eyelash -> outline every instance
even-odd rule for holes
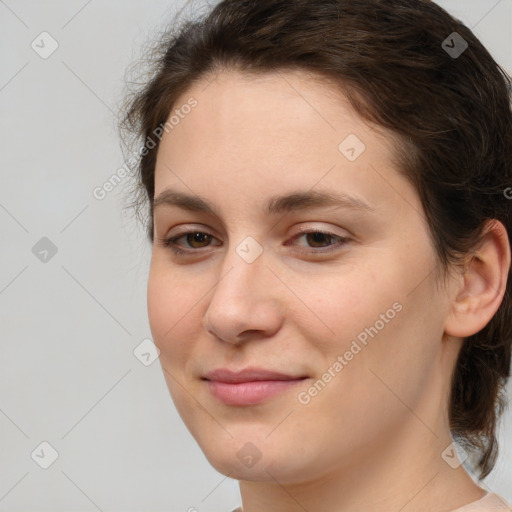
[[[190,249],[188,250],[180,249],[176,241],[190,234],[202,234],[210,236],[214,238],[212,234],[196,230],[192,230],[181,233],[177,236],[169,238],[156,238],[159,244],[172,250],[175,255],[186,255],[200,252],[204,248],[196,249]],[[304,235],[318,233],[332,237],[339,240],[339,244],[331,244],[323,248],[318,248],[304,251],[307,253],[313,254],[326,253],[339,249],[348,243],[349,239],[333,233],[316,229],[306,230],[299,233],[292,238],[294,240],[299,238]]]

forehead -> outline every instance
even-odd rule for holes
[[[331,83],[321,77],[298,71],[284,71],[262,74],[244,74],[234,71],[224,71],[196,83],[181,95],[173,106],[173,114],[193,99],[195,106],[191,109],[184,109],[174,127],[164,134],[158,151],[155,179],[155,197],[167,186],[225,201],[224,193],[235,191],[246,198],[274,196],[277,190],[310,189],[317,184],[323,189],[331,189],[366,197],[375,201],[385,193],[396,194],[391,187],[383,188],[383,180],[377,175],[392,173],[393,139],[391,134],[367,122],[356,113],[341,92]]]
[[[326,77],[301,70],[284,70],[268,73],[249,73],[232,70],[224,70],[212,75],[207,75],[199,82],[195,83],[177,99],[176,105],[184,104],[192,95],[197,99],[198,105],[190,115],[198,121],[205,123],[213,120],[217,128],[215,135],[223,128],[232,129],[245,127],[244,133],[250,132],[249,120],[256,124],[254,128],[259,130],[265,128],[264,132],[275,133],[280,127],[292,124],[294,129],[289,135],[297,137],[299,129],[304,130],[308,125],[322,136],[326,130],[335,131],[345,128],[348,123],[353,126],[366,124],[364,120],[355,112],[339,87]],[[320,124],[325,125],[318,130]]]
[[[243,152],[247,161],[254,155],[268,165],[272,163],[272,156],[280,157],[287,156],[289,160],[302,159],[302,154],[317,148],[337,156],[340,142],[350,135],[362,141],[366,150],[379,153],[380,158],[391,156],[392,134],[365,120],[355,112],[339,87],[325,77],[300,70],[282,70],[271,73],[244,73],[234,70],[222,70],[195,83],[176,99],[167,123],[170,129],[164,133],[161,145],[163,154],[167,148],[171,148],[176,156],[183,153],[184,143],[189,147],[195,146],[196,151],[188,153],[187,158],[204,157],[214,158],[218,155],[212,149],[223,146],[224,155],[231,156]],[[189,103],[195,103],[191,109]]]

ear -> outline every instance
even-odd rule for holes
[[[506,290],[507,280],[511,263],[511,257],[510,244],[506,229],[501,222],[494,219],[486,222],[481,244],[470,256],[451,303],[450,310],[445,321],[445,333],[449,335],[462,338],[475,334],[484,328],[492,318],[500,306]]]

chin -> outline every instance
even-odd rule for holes
[[[269,440],[265,440],[265,435],[260,435],[249,428],[231,428],[227,428],[232,437],[223,430],[218,436],[211,436],[212,430],[194,435],[195,439],[211,466],[221,473],[232,478],[240,480],[255,480],[262,481],[272,479],[267,472],[267,468],[275,463],[276,448]]]
[[[208,442],[202,442],[199,438],[198,443],[208,461],[214,469],[223,474],[237,480],[268,482],[278,481],[291,484],[302,481],[308,472],[306,459],[302,451],[278,436],[273,439],[266,439],[266,433],[259,436],[246,430],[245,434],[239,430],[238,432],[230,430],[235,437],[226,439],[227,435],[219,439],[209,438]]]

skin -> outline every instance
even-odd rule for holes
[[[363,121],[331,86],[299,71],[247,76],[230,69],[192,86],[175,104],[176,109],[193,96],[199,104],[162,138],[158,151],[155,178],[155,198],[167,188],[205,198],[219,210],[219,216],[163,204],[154,209],[155,235],[148,285],[148,319],[169,390],[180,415],[214,469],[239,480],[244,512],[338,511],[449,511],[481,498],[484,494],[462,467],[451,468],[440,455],[451,443],[447,414],[450,379],[463,338],[482,329],[497,311],[505,291],[510,252],[506,231],[500,223],[491,224],[484,242],[464,273],[454,271],[445,285],[436,279],[438,267],[417,192],[394,167],[391,135]],[[254,366],[310,377],[294,387],[255,406],[228,406],[213,398],[201,376],[221,366],[237,369]],[[360,198],[375,210],[366,212],[331,205],[269,216],[263,208],[267,198],[301,189],[344,193]],[[299,402],[297,394],[308,390],[350,347],[357,335],[378,321],[397,302],[402,308],[306,405]],[[355,134],[367,147],[355,161],[349,161],[337,147],[350,134]],[[237,253],[236,248],[249,235],[259,242],[263,252],[250,264]],[[185,231],[211,234],[203,240],[180,238],[176,243],[189,254],[177,255],[157,240],[178,236]],[[250,441],[262,456],[251,468],[236,456]],[[299,228],[328,231],[335,236],[317,240],[299,232]],[[333,251],[315,254],[309,251],[335,247]],[[349,239],[341,246],[336,236]]]

